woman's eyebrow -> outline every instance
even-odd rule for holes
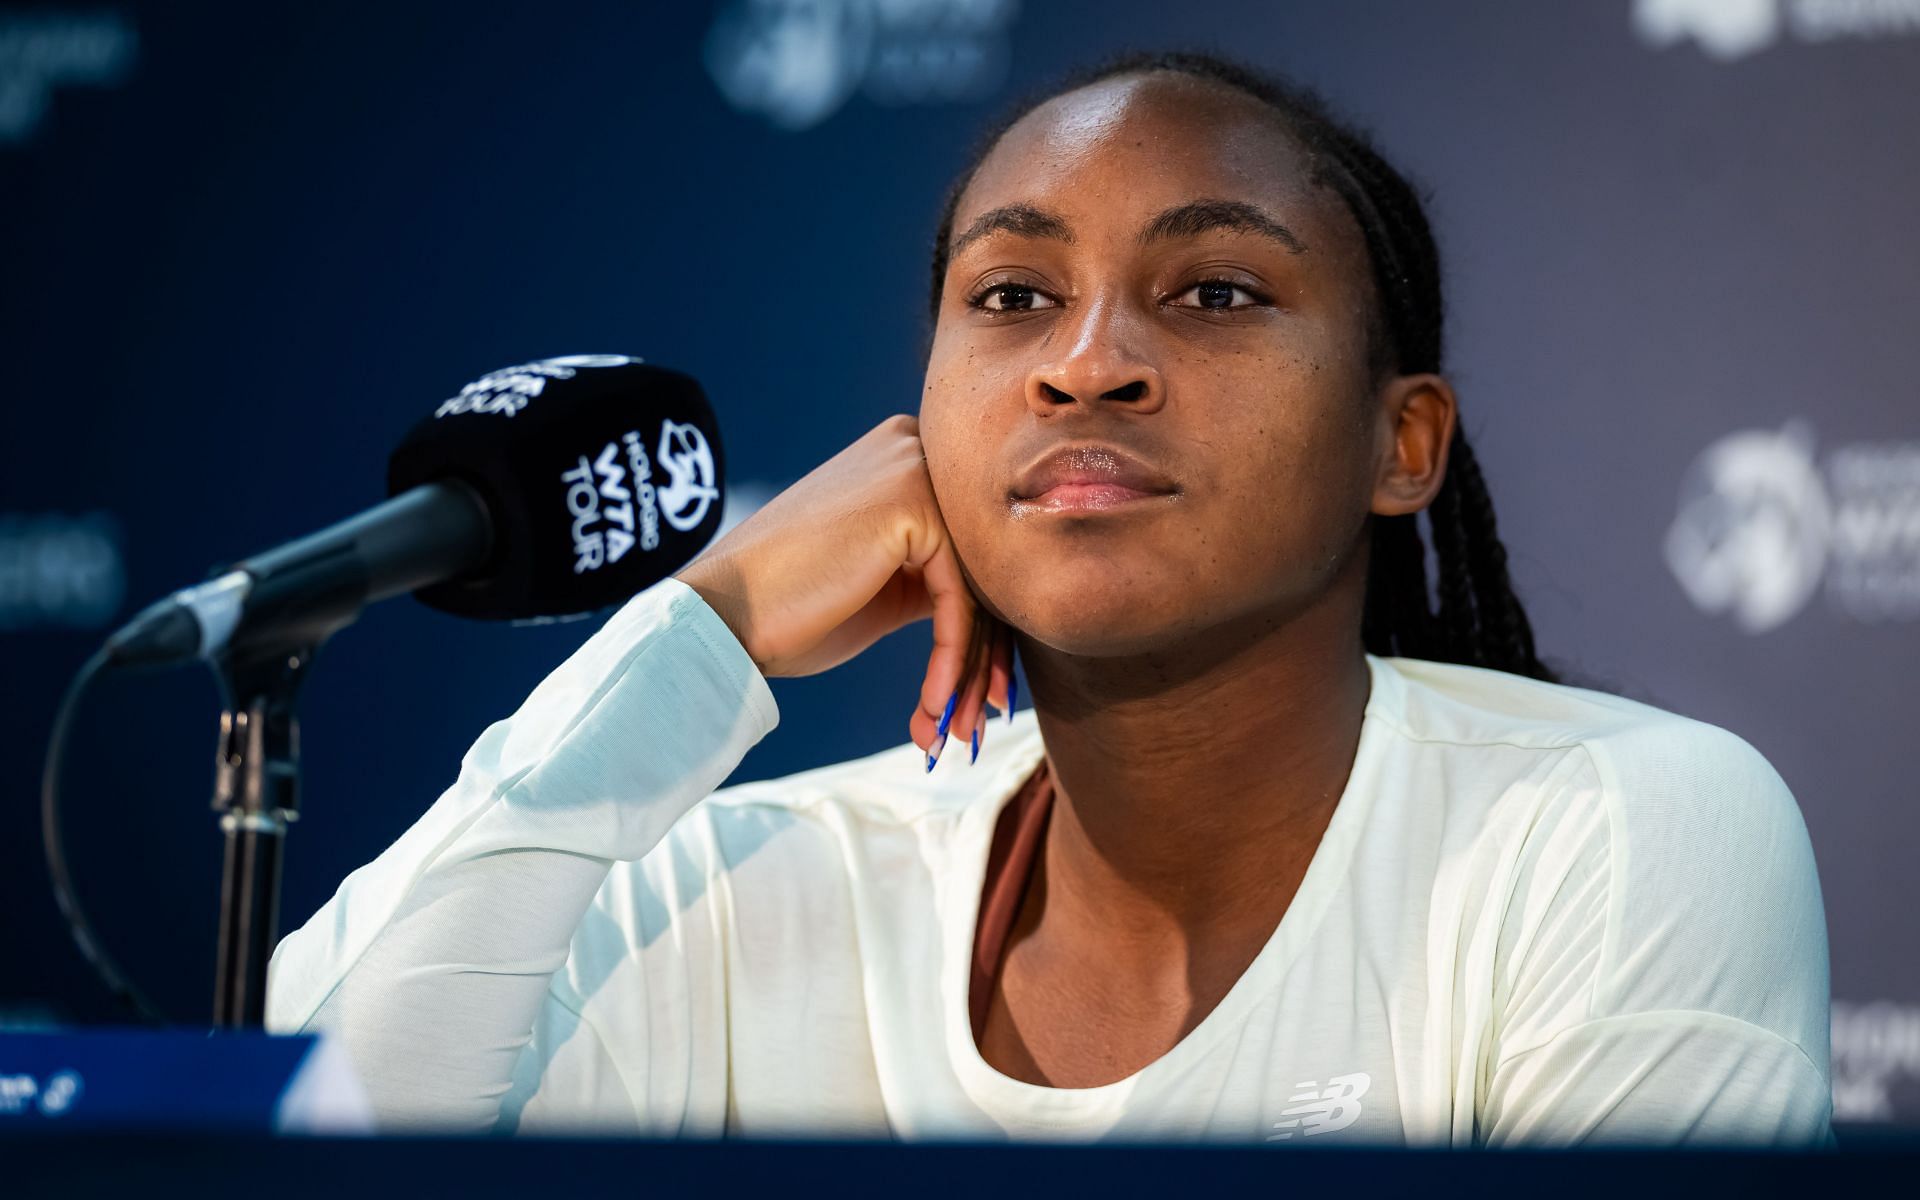
[[[1188,238],[1218,229],[1257,234],[1278,241],[1294,254],[1306,253],[1307,247],[1289,228],[1256,206],[1244,202],[1219,199],[1203,199],[1170,208],[1160,213],[1143,228],[1139,241],[1144,245],[1161,240]]]
[[[1016,203],[995,208],[981,215],[962,233],[951,241],[949,256],[957,256],[967,245],[991,232],[1004,231],[1028,238],[1048,238],[1070,243],[1074,240],[1067,222],[1058,215],[1025,203]]]

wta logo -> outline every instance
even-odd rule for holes
[[[1742,431],[1720,439],[1698,457],[1683,480],[1678,513],[1665,539],[1665,560],[1691,601],[1704,612],[1727,615],[1744,631],[1758,635],[1780,626],[1801,611],[1822,585],[1840,613],[1864,621],[1920,618],[1920,443],[1858,443],[1829,453],[1824,468],[1816,462],[1812,429],[1799,422],[1777,431]]]
[[[659,493],[666,520],[673,528],[685,532],[696,528],[706,516],[710,506],[718,497],[715,466],[710,448],[701,430],[690,424],[677,424],[669,420],[663,422],[657,456],[669,475],[669,483]]]
[[[571,519],[576,576],[618,562],[637,545],[645,552],[660,546],[660,521],[683,533],[698,527],[719,495],[711,448],[699,428],[667,420],[663,422],[653,457],[638,431],[628,431],[619,441],[606,443],[595,456],[580,455],[576,465],[561,474]],[[654,457],[669,476],[664,487],[654,483]]]

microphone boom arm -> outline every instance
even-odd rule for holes
[[[116,666],[152,665],[238,653],[255,655],[288,648],[315,646],[354,620],[367,604],[452,579],[482,567],[493,553],[493,532],[486,505],[472,488],[458,480],[444,479],[412,488],[335,525],[216,571],[211,579],[153,604],[108,640],[109,660]]]

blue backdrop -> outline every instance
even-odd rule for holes
[[[486,369],[554,354],[627,351],[701,377],[725,426],[735,516],[918,397],[928,239],[941,192],[989,114],[1072,65],[1130,46],[1220,48],[1319,85],[1431,189],[1452,301],[1452,369],[1547,656],[1606,687],[1735,729],[1769,756],[1800,797],[1822,867],[1833,945],[1837,1111],[1844,1120],[1920,1122],[1920,970],[1912,774],[1901,765],[1916,728],[1912,681],[1920,656],[1920,338],[1919,155],[1920,0],[1686,0],[1118,3],[987,0],[747,0],[725,4],[0,6],[0,715],[0,1012],[12,1023],[119,1019],[63,933],[39,857],[35,783],[58,690],[111,624],[154,595],[379,499],[387,448],[412,421]],[[295,928],[450,782],[464,746],[587,635],[591,622],[529,630],[467,625],[400,601],[377,608],[324,649],[305,699],[307,806],[289,844],[282,929]],[[220,845],[208,807],[217,700],[209,677],[191,671],[111,679],[83,711],[70,778],[69,842],[80,890],[113,954],[180,1021],[208,1015]],[[830,676],[775,685],[783,719],[738,778],[779,774],[901,741],[926,652],[924,629],[905,632]]]

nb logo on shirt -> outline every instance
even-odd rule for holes
[[[1273,1132],[1264,1140],[1271,1142],[1291,1139],[1298,1133],[1311,1136],[1339,1131],[1352,1125],[1362,1113],[1361,1098],[1365,1096],[1371,1084],[1370,1076],[1363,1072],[1330,1077],[1327,1087],[1322,1089],[1318,1081],[1299,1082],[1281,1114],[1284,1119],[1273,1123]]]

